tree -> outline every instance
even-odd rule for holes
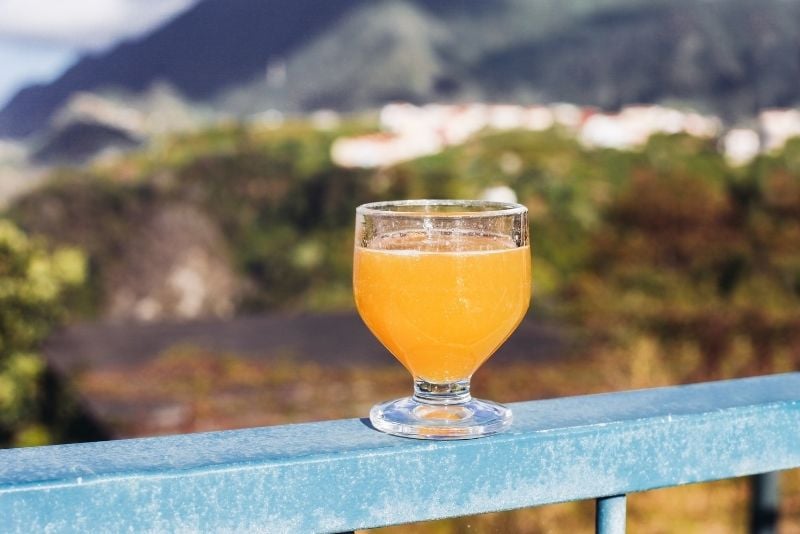
[[[61,248],[50,251],[42,241],[30,238],[9,221],[0,219],[0,446],[13,446],[41,444],[50,441],[50,434],[41,421],[41,381],[44,369],[43,359],[37,354],[38,346],[49,331],[63,316],[63,297],[68,289],[83,283],[86,272],[86,263],[83,254],[75,248]]]

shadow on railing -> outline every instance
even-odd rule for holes
[[[597,499],[597,531],[604,534],[625,532],[626,493],[755,474],[751,532],[773,532],[777,516],[777,471],[800,467],[800,372],[766,377],[511,404],[516,419],[509,432],[478,440],[435,442],[397,438],[376,432],[357,419],[196,434],[0,451],[0,511],[4,531],[26,532],[78,530],[336,532],[592,498]]]

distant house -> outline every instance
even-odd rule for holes
[[[721,140],[720,144],[723,155],[729,164],[736,166],[744,165],[750,162],[760,152],[761,144],[758,133],[755,130],[746,128],[735,128],[727,132]]]
[[[486,129],[501,130],[519,129],[534,130],[545,130],[562,121],[571,125],[575,116],[574,112],[577,108],[563,104],[558,113],[550,108],[542,106],[527,107],[511,105],[494,105],[479,103],[452,105],[432,104],[421,107],[405,103],[393,103],[384,107],[380,114],[380,126],[384,133],[372,134],[358,137],[338,139],[333,145],[331,155],[334,162],[344,167],[376,167],[389,165],[442,151],[445,147],[462,144],[479,132]]]
[[[794,109],[772,109],[763,111],[759,115],[759,123],[763,136],[763,151],[767,152],[783,148],[787,141],[794,137],[800,137],[800,110]]]
[[[532,131],[543,131],[557,126],[570,132],[587,148],[635,149],[644,145],[655,134],[687,134],[695,137],[715,139],[722,135],[722,121],[717,117],[655,105],[629,106],[614,114],[600,112],[594,108],[561,103],[544,106],[527,106],[475,103],[455,105],[432,104],[421,106],[404,103],[393,103],[384,107],[379,115],[382,133],[336,140],[332,149],[332,159],[337,164],[348,167],[380,167],[440,152],[447,147],[461,144],[483,130],[503,131],[516,129]],[[759,115],[760,130],[763,135],[763,143],[757,131],[739,128],[731,130],[721,138],[720,149],[731,164],[741,166],[760,152],[781,148],[789,138],[800,135],[800,110],[766,110]]]
[[[332,160],[337,164],[344,167],[362,167],[366,168],[390,165],[428,155],[436,154],[442,150],[443,143],[435,133],[428,131],[420,131],[418,135],[401,135],[390,133],[380,133],[351,138],[340,138],[333,143],[331,150]]]
[[[584,146],[620,149],[632,149],[644,145],[652,135],[659,133],[669,134],[684,133],[697,137],[713,138],[720,134],[721,124],[719,118],[658,106],[632,106],[624,108],[619,114],[593,114],[581,126],[578,138]]]

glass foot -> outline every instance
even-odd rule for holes
[[[419,439],[448,440],[477,438],[501,432],[510,426],[512,419],[512,413],[510,409],[498,403],[474,399],[458,404],[432,404],[421,402],[414,397],[407,397],[374,405],[370,412],[370,421],[376,429],[394,435]]]

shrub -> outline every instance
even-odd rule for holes
[[[49,441],[49,434],[41,420],[41,381],[44,368],[43,361],[36,351],[43,338],[62,316],[61,299],[67,290],[84,282],[86,266],[84,256],[76,248],[63,248],[49,252],[42,242],[29,238],[8,220],[0,220],[0,446],[38,444]]]

